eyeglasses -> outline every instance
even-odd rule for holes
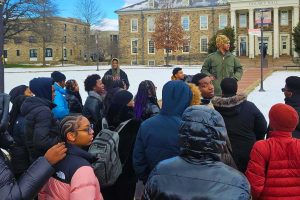
[[[90,124],[88,128],[84,129],[79,129],[75,131],[82,131],[90,133],[92,133],[94,129],[93,124]]]
[[[291,92],[291,90],[284,88],[282,88],[281,91],[284,92]]]

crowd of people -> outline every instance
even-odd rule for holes
[[[221,36],[217,40],[219,50],[213,55],[209,56],[201,73],[193,75],[185,75],[182,68],[174,68],[170,81],[163,86],[161,103],[157,100],[155,84],[149,79],[141,82],[135,95],[127,91],[130,85],[126,73],[120,68],[118,59],[112,59],[112,67],[102,78],[97,74],[89,75],[83,83],[88,96],[83,104],[77,81],[73,79],[68,80],[62,72],[54,71],[50,77],[35,78],[29,81],[29,86],[21,85],[12,89],[9,94],[0,94],[0,147],[8,152],[0,151],[0,199],[47,199],[140,200],[191,200],[196,199],[223,200],[247,200],[251,199],[282,200],[300,200],[300,140],[300,125],[299,121],[300,107],[300,77],[293,76],[286,78],[286,83],[282,91],[285,95],[285,104],[280,103],[273,106],[269,113],[269,124],[255,104],[247,100],[247,95],[238,93],[238,81],[242,75],[242,67],[228,51],[228,40]],[[232,61],[236,64],[237,70],[217,71],[212,67],[223,57],[228,65]],[[9,100],[13,106],[9,112]]]

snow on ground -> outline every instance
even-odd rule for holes
[[[264,86],[265,92],[259,92],[260,86],[260,85],[253,90],[248,96],[248,100],[251,101],[256,104],[256,105],[261,111],[264,115],[267,121],[269,121],[268,114],[269,111],[272,106],[273,105],[277,103],[284,103],[284,98],[285,98],[283,93],[281,90],[285,85],[285,79],[290,76],[300,76],[300,72],[298,71],[277,71],[279,72],[275,72],[264,81]]]
[[[40,68],[36,69],[29,69],[11,68],[5,70],[5,90],[7,93],[14,87],[18,85],[24,84],[28,85],[30,80],[35,77],[50,77],[51,72],[55,70],[61,71],[66,75],[67,79],[76,79],[80,87],[80,92],[84,101],[88,95],[84,90],[83,82],[88,75],[96,73],[103,77],[104,74],[111,66],[100,66],[100,70],[96,72],[96,66],[68,66],[70,67],[56,68],[48,68],[44,69]],[[254,89],[248,96],[248,100],[254,102],[268,120],[268,113],[272,105],[279,103],[284,103],[284,94],[280,91],[285,85],[285,79],[289,76],[300,76],[300,71],[278,71],[280,72],[275,72],[264,81],[264,88],[267,92],[259,92],[260,86]],[[152,80],[157,88],[157,96],[160,100],[162,96],[162,88],[165,83],[169,81],[174,67],[156,67],[134,66],[121,66],[127,74],[131,85],[130,86],[129,91],[135,95],[137,91],[139,83],[144,80]],[[200,72],[201,68],[200,66],[192,66],[190,67],[183,67],[184,73],[192,75]]]
[[[58,70],[62,72],[66,75],[67,79],[75,79],[79,84],[80,90],[83,100],[86,100],[87,94],[84,90],[84,86],[83,82],[87,76],[96,73],[103,77],[104,73],[111,67],[107,66],[101,66],[100,70],[96,72],[96,66],[74,66],[76,67],[53,68],[39,69],[17,68],[11,68],[5,70],[5,92],[9,92],[13,87],[23,84],[28,85],[30,80],[36,77],[50,77],[51,71]],[[133,66],[123,66],[121,67],[127,74],[129,79],[130,85],[129,91],[135,95],[137,91],[139,83],[144,80],[152,80],[157,88],[157,96],[160,100],[162,96],[162,88],[165,83],[170,80],[172,73],[173,67],[155,67]],[[194,66],[190,67],[183,67],[184,74],[195,74],[200,72],[201,68],[200,66]]]

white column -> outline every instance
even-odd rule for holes
[[[235,50],[233,53],[235,56],[238,49],[237,46],[238,43],[237,38],[238,38],[237,34],[236,19],[236,11],[232,9],[231,12],[231,24],[230,24],[232,28],[234,28],[236,38],[234,39],[236,39],[235,42],[236,49]]]
[[[297,26],[299,22],[299,6],[294,6],[293,8],[292,23],[293,28]],[[298,53],[296,52],[294,52],[293,55],[295,57],[299,57]],[[293,48],[295,48],[295,44],[293,40],[292,45],[293,43]]]
[[[279,8],[275,7],[273,9],[274,19],[273,17],[274,25],[274,43],[273,50],[274,48],[274,53],[273,57],[275,58],[279,58],[279,47],[280,49],[279,44],[279,20],[278,9]]]
[[[255,54],[254,53],[254,37],[253,35],[249,35],[249,58],[254,58]],[[253,9],[249,9],[249,29],[254,29],[254,11]]]

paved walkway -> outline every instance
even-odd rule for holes
[[[249,94],[254,88],[260,84],[261,73],[261,69],[259,68],[249,68],[245,67],[244,69],[244,73],[241,82],[240,80],[238,84],[239,86],[238,91],[241,92],[245,92],[243,93]],[[263,72],[264,76],[264,80],[266,78],[273,72],[274,68],[264,68]]]

